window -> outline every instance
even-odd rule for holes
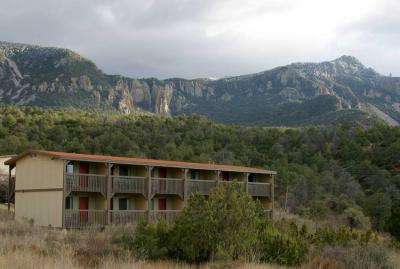
[[[248,178],[248,182],[256,182],[256,176],[254,174],[250,174]]]
[[[67,198],[66,196],[65,205],[65,209],[73,209],[73,197],[69,196]]]
[[[191,170],[191,179],[196,180],[200,179],[200,171],[196,170]]]
[[[230,181],[231,179],[230,180],[230,176],[229,172],[221,172],[221,177],[223,181]]]
[[[128,210],[128,199],[126,198],[119,198],[119,210]]]
[[[122,176],[129,176],[129,166],[120,166],[119,169],[119,175]]]
[[[74,167],[72,162],[69,162],[66,167],[66,173],[69,174],[73,174],[74,170]]]

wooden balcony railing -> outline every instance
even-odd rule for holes
[[[183,197],[184,184],[184,180],[183,179],[171,178],[152,178],[151,183],[151,190],[152,194],[176,194],[182,197]]]
[[[112,224],[117,225],[121,225],[125,224],[136,223],[140,220],[143,219],[147,219],[148,217],[147,212],[149,211],[143,210],[112,210],[111,213],[111,220]]]
[[[99,192],[106,196],[106,189],[107,185],[106,180],[106,175],[90,174],[65,174],[66,193],[68,194],[75,191],[82,192]]]
[[[81,228],[95,226],[105,226],[107,223],[107,217],[106,210],[65,210],[64,215],[64,224],[66,228]]]
[[[248,192],[251,196],[264,197],[270,197],[271,195],[271,185],[270,183],[252,182],[248,182],[247,189],[248,187]]]
[[[150,211],[149,217],[149,221],[153,222],[163,219],[167,222],[171,222],[175,220],[179,215],[181,212],[181,210],[153,210],[155,211]]]
[[[188,193],[199,193],[204,195],[208,195],[209,194],[209,190],[217,186],[217,181],[215,180],[188,180]]]
[[[112,191],[114,193],[131,193],[142,194],[146,197],[147,190],[146,185],[147,187],[147,182],[146,177],[118,176],[113,176]]]

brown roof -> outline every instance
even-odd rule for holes
[[[126,164],[171,167],[186,168],[206,170],[214,170],[238,172],[260,173],[265,174],[276,174],[276,172],[268,170],[263,169],[239,166],[227,165],[200,163],[188,162],[172,161],[151,159],[141,158],[121,157],[101,155],[80,154],[76,153],[57,152],[38,150],[29,150],[14,157],[6,161],[5,164],[8,165],[15,166],[16,162],[21,158],[29,154],[41,154],[46,155],[52,157],[56,159],[71,160],[76,160],[96,162],[119,163]]]

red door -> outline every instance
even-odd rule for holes
[[[160,198],[162,199],[158,199],[158,210],[166,210],[166,199],[164,198]]]
[[[166,209],[166,199],[162,198],[160,199],[159,197],[158,202],[158,206],[159,214],[160,218],[164,218],[165,220],[165,216],[166,212],[164,212]]]
[[[86,223],[88,220],[88,206],[89,204],[88,197],[79,197],[79,202],[80,218],[80,222],[82,223]]]
[[[158,168],[158,177],[162,179],[159,179],[159,191],[160,193],[164,193],[166,190],[166,182],[165,178],[167,177],[167,172],[166,168]]]
[[[79,168],[79,173],[84,175],[80,175],[79,180],[79,186],[82,187],[88,187],[88,180],[89,168],[89,164],[87,163],[80,163]]]

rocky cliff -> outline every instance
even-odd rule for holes
[[[395,125],[400,119],[400,78],[386,77],[365,66],[352,56],[343,56],[335,60],[319,63],[296,63],[255,74],[220,79],[216,80],[202,79],[187,80],[178,78],[163,80],[153,78],[137,79],[104,74],[94,63],[67,49],[51,48],[4,42],[0,42],[0,103],[22,105],[31,105],[51,107],[75,107],[93,110],[101,109],[114,110],[124,113],[132,113],[139,110],[169,115],[199,113],[219,122],[244,124],[277,125],[333,124],[345,121],[367,121],[378,118]]]

